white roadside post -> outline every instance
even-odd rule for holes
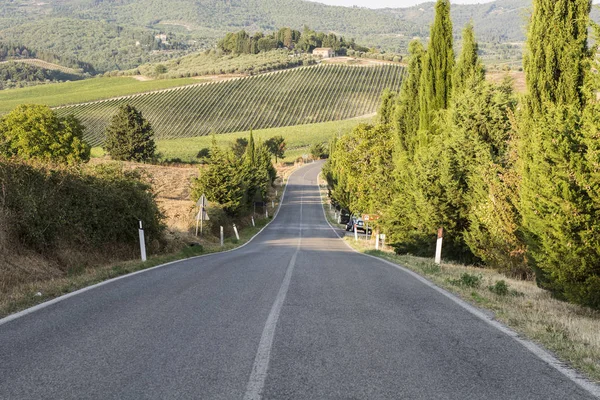
[[[435,256],[435,263],[439,265],[441,264],[442,245],[443,237],[443,228],[439,228],[438,233]]]
[[[223,226],[220,226],[220,243],[221,247],[224,247],[224,230]]]
[[[268,209],[269,208],[265,207],[265,216],[268,220],[269,216]]]
[[[196,218],[196,236],[198,236],[198,231],[200,226],[200,233],[202,236],[203,230],[203,221],[207,220],[208,222],[209,218],[206,212],[207,200],[206,196],[203,194],[200,198],[196,204],[199,209],[199,211]]]
[[[252,226],[255,227],[255,222],[254,217],[251,217]]]
[[[357,225],[358,224],[354,223],[354,231],[355,241],[358,241],[358,238]]]
[[[272,201],[272,209],[275,209],[274,201]]]
[[[236,238],[239,242],[240,239],[239,234],[237,228],[235,224],[233,224],[233,227]]]
[[[139,220],[139,236],[140,244],[141,258],[144,263],[147,260],[145,243],[145,239],[143,227],[142,222],[143,221]]]
[[[375,249],[378,250],[379,250],[380,236],[381,235],[377,234],[376,237]]]

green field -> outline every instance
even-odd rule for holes
[[[256,141],[265,141],[274,136],[282,136],[286,139],[287,150],[283,161],[291,162],[304,155],[309,153],[310,146],[316,143],[327,143],[333,136],[346,134],[361,122],[371,122],[373,118],[362,118],[349,120],[276,128],[257,130],[253,131],[253,135]],[[211,148],[213,136],[198,137],[166,140],[157,141],[157,149],[163,159],[179,159],[185,162],[192,162],[199,161],[196,157],[198,151],[204,148]],[[214,135],[217,144],[221,147],[229,147],[236,139],[241,137],[248,138],[250,131]],[[94,147],[92,151],[92,157],[100,157],[105,154],[100,147]]]
[[[138,93],[169,88],[202,82],[196,79],[180,79],[140,81],[130,77],[109,77],[105,78],[95,78],[84,80],[17,89],[13,89],[0,91],[0,114],[8,113],[17,106],[21,104],[44,104],[52,107],[70,104],[74,104],[130,95]]]
[[[398,91],[405,72],[404,67],[396,65],[356,66],[338,65],[319,65],[221,82],[172,89],[166,91],[62,108],[56,110],[61,115],[74,114],[86,127],[85,140],[94,147],[103,142],[105,128],[120,105],[128,103],[139,109],[152,124],[157,139],[170,139],[236,132],[350,119],[374,113],[377,109],[382,91],[386,88]]]

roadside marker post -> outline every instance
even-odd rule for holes
[[[354,231],[355,241],[358,241],[358,234],[357,229],[357,225],[355,222],[354,227]]]
[[[439,228],[438,233],[435,256],[435,263],[439,265],[441,264],[442,243],[443,241],[443,228]]]
[[[220,243],[221,247],[224,247],[224,230],[223,226],[220,226]]]
[[[233,227],[236,238],[239,242],[240,239],[239,234],[237,228],[235,224],[233,224]]]
[[[199,208],[199,211],[196,218],[196,236],[198,236],[198,231],[200,226],[200,235],[202,235],[203,231],[203,221],[208,221],[209,219],[208,215],[206,211],[207,205],[207,199],[205,195],[203,194],[200,198],[196,204]]]
[[[251,217],[252,226],[255,227],[255,222],[254,217]]]
[[[375,248],[377,250],[379,250],[380,240],[380,236],[378,235],[376,235],[376,239]]]
[[[139,236],[140,244],[141,258],[144,263],[147,260],[145,243],[145,239],[143,227],[142,222],[143,221],[139,220]]]

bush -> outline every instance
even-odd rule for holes
[[[110,124],[107,128],[104,149],[113,159],[123,161],[130,161],[145,162],[155,159],[156,146],[153,137],[154,133],[150,124],[147,120],[143,118],[142,113],[130,105],[127,104],[120,107],[117,113],[112,119]]]
[[[465,273],[461,275],[459,279],[451,280],[449,282],[454,285],[472,288],[476,288],[480,286],[482,278],[481,275],[474,275],[466,273]]]
[[[312,158],[316,160],[320,159],[325,158],[326,154],[325,145],[321,143],[317,143],[313,145],[312,145],[310,149],[310,153]]]
[[[509,294],[509,287],[505,281],[503,280],[499,280],[501,281],[497,281],[494,285],[488,287],[488,288],[491,292],[496,294],[500,296],[505,296]]]
[[[82,252],[95,252],[107,249],[124,252],[130,256],[138,252],[138,220],[143,221],[147,242],[151,244],[160,242],[163,229],[163,216],[148,185],[136,171],[124,172],[119,164],[74,169],[59,168],[51,169],[43,165],[33,165],[20,161],[0,159],[0,179],[5,189],[0,195],[0,227],[4,227],[12,249],[34,251],[46,257],[54,257],[64,248]]]
[[[69,165],[88,161],[90,156],[90,147],[83,142],[83,134],[84,128],[78,120],[70,115],[63,118],[58,117],[49,107],[36,105],[21,105],[0,120],[0,155],[7,157],[15,156],[24,159],[37,159],[43,161],[60,163]]]

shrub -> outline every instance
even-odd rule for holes
[[[318,160],[323,158],[326,156],[326,152],[324,144],[320,143],[315,143],[317,144],[312,145],[310,149],[310,153],[313,159]]]
[[[107,128],[104,149],[114,160],[144,162],[149,161],[155,158],[156,146],[153,137],[154,133],[150,124],[147,120],[143,118],[142,113],[130,105],[127,104],[120,107],[117,113],[112,119],[110,124]]]
[[[463,273],[460,277],[459,279],[451,280],[449,282],[454,285],[459,286],[474,288],[476,288],[480,286],[482,278],[481,275],[475,275],[467,273]]]
[[[88,161],[90,156],[90,147],[83,142],[84,127],[76,118],[70,115],[63,118],[58,117],[49,107],[37,105],[21,105],[0,120],[0,154],[10,158],[14,156],[24,159],[34,159],[65,164],[73,164]]]
[[[168,71],[166,66],[161,64],[157,64],[155,68],[155,74],[158,75],[166,73]]]
[[[104,250],[108,248],[120,250],[130,255],[138,253],[138,220],[143,221],[147,242],[151,244],[160,241],[163,229],[163,216],[157,205],[149,184],[144,182],[141,175],[134,171],[124,172],[119,164],[74,169],[55,168],[13,160],[0,159],[0,179],[5,189],[0,195],[0,225],[6,226],[6,235],[16,251],[27,250],[34,251],[46,257],[54,257],[64,248],[84,253]]]
[[[505,281],[503,280],[499,280],[501,281],[497,281],[494,285],[488,287],[488,288],[491,292],[496,294],[500,296],[505,296],[509,294],[509,287]]]

